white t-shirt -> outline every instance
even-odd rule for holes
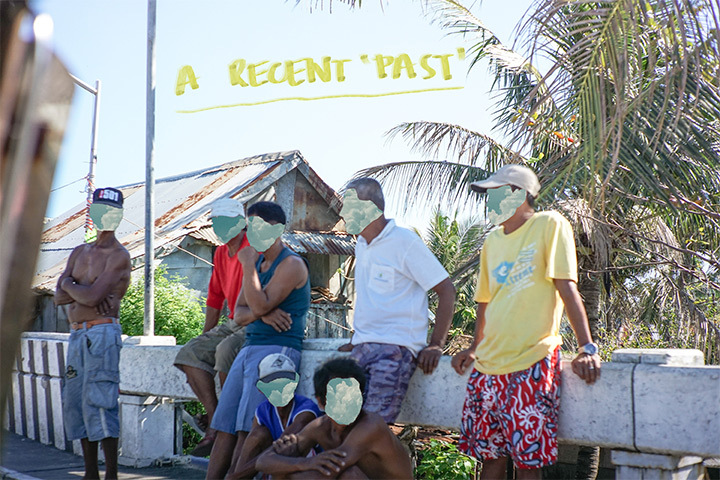
[[[428,323],[428,297],[427,292],[449,276],[447,272],[417,234],[407,229],[396,226],[394,220],[389,220],[382,232],[368,244],[362,236],[358,236],[355,250],[356,255],[355,277],[356,301],[353,324],[355,332],[352,339],[353,344],[371,342],[400,345],[408,348],[416,355],[426,346]]]

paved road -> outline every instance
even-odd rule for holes
[[[78,456],[6,431],[2,431],[2,448],[0,456],[0,479],[31,480],[35,479],[50,480],[64,480],[83,477],[83,459]],[[205,467],[201,459],[195,459],[193,463],[182,465],[140,468],[133,468],[120,466],[119,478],[123,480],[140,479],[154,480],[175,479],[199,480],[205,478]],[[101,477],[104,477],[104,466],[100,465]]]

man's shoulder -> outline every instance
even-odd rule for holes
[[[538,218],[540,220],[547,222],[568,222],[567,218],[557,211],[553,210],[548,210],[544,211],[536,212],[535,214]]]
[[[295,394],[294,399],[299,405],[302,405],[311,404],[316,406],[316,402],[309,397],[298,394]]]
[[[118,243],[112,250],[110,254],[111,255],[121,261],[126,261],[129,265],[131,257],[128,250],[123,245],[118,242]]]
[[[77,256],[82,255],[82,254],[87,252],[87,250],[90,246],[90,244],[84,243],[75,247],[71,253],[71,256]]]
[[[405,249],[416,246],[414,244],[425,246],[424,242],[418,233],[408,228],[395,225],[384,237],[382,240],[383,247],[387,247],[387,246],[399,248],[405,251]]]
[[[326,415],[321,415],[309,422],[302,430],[304,434],[311,434],[317,432],[321,432],[329,430],[330,426],[330,418]]]
[[[535,217],[533,225],[534,228],[541,228],[543,229],[549,226],[571,226],[569,220],[559,212],[553,210],[544,211],[535,213],[534,216]]]
[[[256,416],[260,417],[261,421],[262,420],[261,416],[262,417],[268,414],[272,407],[271,403],[266,399],[257,406],[255,412]]]
[[[377,413],[368,411],[363,408],[363,414],[356,426],[364,426],[362,427],[374,430],[389,430],[386,421]]]
[[[289,249],[288,248],[289,253],[279,262],[278,267],[283,266],[283,268],[302,269],[304,270],[307,269],[307,264],[305,260],[301,256]]]
[[[224,258],[229,258],[229,248],[226,244],[222,244],[216,248],[213,257],[213,266],[217,267],[226,263]]]

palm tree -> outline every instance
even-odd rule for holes
[[[697,339],[709,362],[720,362],[720,328],[707,317],[705,301],[720,289],[714,279],[720,269],[717,252],[720,247],[720,101],[719,10],[718,0],[561,2],[540,0],[521,19],[516,44],[525,43],[524,55],[502,44],[484,24],[456,0],[430,2],[437,21],[445,28],[474,39],[472,69],[487,58],[493,71],[496,97],[495,128],[504,141],[454,125],[429,122],[409,122],[391,129],[389,136],[402,135],[414,150],[425,153],[428,162],[397,162],[360,171],[355,176],[374,176],[407,208],[442,204],[456,208],[478,202],[467,186],[504,163],[525,163],[535,168],[544,186],[539,203],[563,210],[574,222],[582,276],[580,286],[591,321],[600,324],[601,300],[615,285],[614,301],[627,301],[625,282],[631,278],[661,281],[666,300],[661,307],[672,310],[684,334]],[[538,59],[550,65],[544,72],[534,66]],[[652,299],[648,288],[643,298]]]
[[[435,210],[424,238],[425,243],[448,272],[453,272],[453,282],[456,288],[455,310],[452,322],[452,328],[457,329],[465,334],[472,334],[476,317],[474,297],[475,289],[475,269],[470,268],[476,264],[480,247],[489,230],[486,226],[480,224],[472,219],[464,221],[458,221],[457,216],[451,217],[443,214],[439,210]]]

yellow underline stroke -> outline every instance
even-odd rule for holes
[[[413,90],[394,92],[375,94],[349,94],[333,95],[314,97],[286,97],[250,103],[241,103],[224,105],[220,105],[191,110],[177,110],[176,113],[196,113],[216,109],[249,106],[254,106],[278,102],[295,100],[300,101],[308,101],[339,98],[369,98],[409,94],[442,91],[456,90],[463,89],[464,86],[448,87]]]

